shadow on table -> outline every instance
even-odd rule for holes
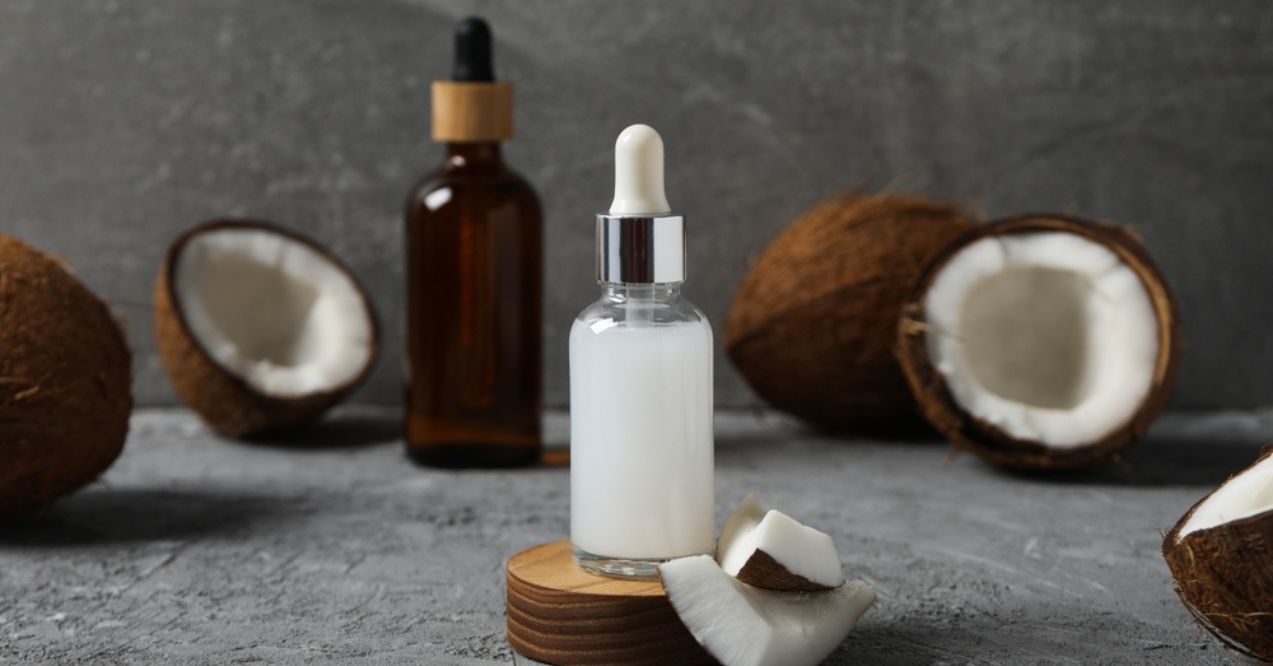
[[[734,456],[749,458],[758,453],[792,454],[783,444],[825,442],[843,443],[846,447],[885,445],[891,450],[903,448],[937,450],[949,461],[985,466],[987,471],[1033,482],[1064,484],[1157,487],[1213,487],[1253,462],[1273,439],[1273,418],[1244,412],[1165,415],[1147,438],[1124,451],[1108,462],[1083,470],[1037,472],[1008,470],[981,461],[974,455],[955,448],[927,426],[915,423],[870,431],[838,432],[815,429],[790,419],[776,419],[770,414],[759,412],[751,419],[730,422],[727,429],[717,428],[717,459],[726,460]]]
[[[342,414],[338,413],[307,426],[284,431],[263,433],[243,440],[253,445],[300,450],[325,450],[355,448],[401,442],[402,424],[399,418],[388,413],[366,414]]]
[[[757,453],[773,453],[777,455],[790,455],[790,449],[785,446],[794,443],[828,443],[848,449],[857,446],[874,446],[882,444],[892,447],[947,451],[951,446],[927,425],[915,422],[894,424],[859,430],[827,430],[790,420],[774,421],[770,416],[757,416],[748,428],[735,423],[729,428],[718,428],[715,434],[716,452],[718,459],[728,459],[734,456],[750,457]]]
[[[62,499],[36,515],[0,523],[0,546],[47,547],[189,539],[194,537],[223,534],[246,529],[255,524],[276,519],[295,510],[286,498],[261,494],[248,495],[187,489],[159,489],[115,488],[97,485]]]
[[[1173,436],[1156,437],[1152,435],[1123,453],[1113,461],[1089,470],[1041,473],[1013,472],[1014,476],[1041,482],[1156,487],[1186,486],[1213,487],[1252,463],[1264,449],[1264,444],[1244,438],[1228,438]]]

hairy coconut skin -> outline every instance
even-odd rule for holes
[[[915,419],[915,406],[893,352],[896,323],[903,301],[927,262],[952,240],[973,227],[972,216],[956,207],[909,196],[886,195],[864,196],[846,192],[823,201],[799,217],[769,244],[745,277],[731,307],[724,331],[724,346],[733,363],[757,394],[774,406],[812,424],[830,429],[879,428]]]
[[[1202,626],[1228,646],[1246,655],[1273,663],[1273,510],[1191,533],[1182,539],[1178,535],[1194,513],[1212,494],[1208,494],[1190,509],[1164,538],[1162,551],[1175,582],[1175,589],[1185,606]],[[1268,449],[1252,466],[1273,455],[1273,449]]]
[[[247,220],[215,220],[192,227],[177,238],[170,247],[156,281],[154,327],[159,356],[176,394],[211,427],[224,434],[238,438],[298,427],[311,423],[357,388],[374,367],[379,348],[379,327],[376,315],[365,290],[346,266],[320,245],[292,231],[266,222]],[[262,394],[214,361],[191,332],[174,295],[173,282],[177,258],[190,240],[199,234],[226,229],[245,229],[282,235],[313,248],[346,273],[362,294],[372,326],[372,348],[368,363],[357,378],[345,385],[331,390],[290,398],[279,398]]]
[[[1165,405],[1175,384],[1180,353],[1176,302],[1162,274],[1138,240],[1125,228],[1061,215],[1032,214],[986,224],[954,241],[930,263],[908,298],[897,327],[898,354],[905,376],[925,418],[954,444],[996,464],[1007,467],[1032,470],[1055,470],[1081,468],[1105,460],[1142,438]],[[1159,352],[1150,389],[1140,408],[1124,423],[1097,442],[1065,450],[1054,450],[1040,443],[1016,439],[992,425],[963,411],[953,398],[942,375],[928,361],[926,338],[928,332],[924,318],[924,300],[935,278],[954,255],[968,245],[985,237],[1053,231],[1067,232],[1098,243],[1115,253],[1140,279],[1150,297],[1158,323]]]
[[[0,515],[22,514],[39,508],[95,479],[117,458],[125,442],[132,405],[131,384],[131,356],[119,326],[104,303],[95,296],[57,260],[12,237],[0,234],[0,461]]]

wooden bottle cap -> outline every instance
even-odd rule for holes
[[[482,142],[507,140],[513,136],[513,122],[512,109],[513,92],[511,84],[499,81],[487,82],[435,81],[432,85],[432,127],[433,139],[438,142]]]
[[[512,648],[527,657],[552,664],[712,664],[716,662],[694,639],[678,618],[658,581],[632,581],[591,575],[572,562],[570,542],[560,541],[532,547],[515,555],[507,563],[507,637]]]

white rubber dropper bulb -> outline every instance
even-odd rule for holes
[[[608,212],[613,215],[644,216],[665,214],[671,211],[666,197],[664,183],[664,145],[658,132],[648,125],[635,124],[623,129],[615,143],[615,178],[614,197]]]

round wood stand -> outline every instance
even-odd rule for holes
[[[560,541],[532,547],[513,556],[507,563],[507,634],[510,645],[518,652],[533,659],[553,664],[711,664],[716,663],[696,642],[677,617],[658,581],[633,581],[597,576],[587,573],[573,563],[569,541]]]

